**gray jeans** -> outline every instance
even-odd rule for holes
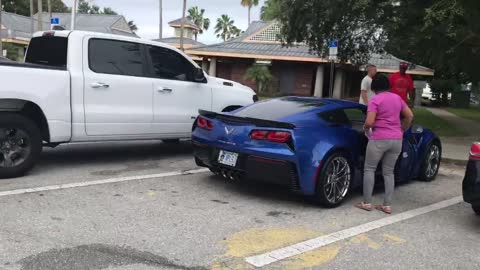
[[[382,170],[384,179],[385,187],[384,205],[391,205],[395,184],[394,171],[397,160],[402,150],[402,140],[370,140],[367,146],[365,164],[364,168],[363,189],[364,203],[372,203],[372,197],[375,181],[375,173],[379,162],[382,161]]]

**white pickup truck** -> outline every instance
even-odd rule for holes
[[[206,75],[201,68],[186,55],[173,47],[156,42],[134,38],[112,35],[75,31],[53,31],[36,33],[30,42],[24,63],[0,62],[0,178],[19,177],[31,169],[40,155],[43,146],[55,146],[63,143],[158,139],[171,141],[190,137],[192,125],[198,114],[199,109],[218,111],[230,111],[255,102],[257,98],[252,89],[238,83]]]

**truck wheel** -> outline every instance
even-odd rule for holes
[[[472,205],[472,208],[476,214],[480,216],[480,204],[476,204],[478,205]]]
[[[22,176],[32,168],[39,157],[42,150],[42,142],[41,133],[38,127],[29,119],[21,115],[12,113],[0,113],[0,178],[10,178]]]

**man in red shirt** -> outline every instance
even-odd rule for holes
[[[400,96],[404,101],[404,102],[408,104],[408,98],[413,102],[415,97],[415,91],[413,81],[410,75],[406,74],[408,68],[408,64],[404,62],[401,62],[399,67],[400,71],[391,75],[389,79],[391,90],[391,92],[396,94]]]

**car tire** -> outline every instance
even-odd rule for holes
[[[480,216],[480,204],[478,205],[472,205],[472,208],[475,213]]]
[[[42,141],[41,132],[34,122],[27,118],[21,115],[13,113],[0,113],[0,178],[13,178],[22,176],[32,169],[41,154],[42,148]]]
[[[435,180],[439,170],[442,156],[441,147],[439,142],[435,140],[428,144],[426,153],[423,159],[421,169],[420,168],[419,180],[423,181],[428,182]],[[437,151],[437,153],[433,154],[434,151]]]
[[[353,177],[353,169],[350,161],[344,152],[336,152],[331,154],[323,164],[319,174],[317,180],[314,198],[315,202],[327,208],[333,208],[342,204],[350,191]],[[331,181],[335,179],[335,175],[342,177],[334,182]],[[338,183],[340,187],[340,191],[336,186]]]

